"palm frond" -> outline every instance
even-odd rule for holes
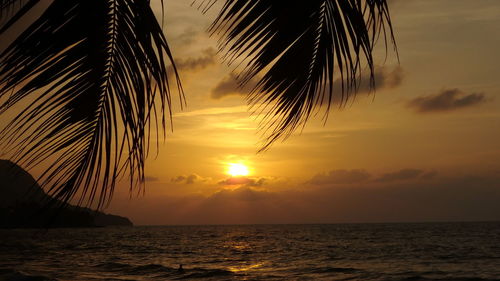
[[[395,46],[387,0],[294,0],[290,1],[274,0],[225,0],[221,10],[209,30],[213,34],[220,36],[219,46],[224,55],[224,60],[230,64],[237,62],[240,67],[239,81],[243,85],[255,77],[262,77],[249,96],[249,101],[256,111],[265,112],[262,124],[266,136],[263,151],[278,139],[287,137],[299,127],[304,125],[311,115],[324,106],[326,119],[334,98],[342,107],[354,93],[361,77],[362,65],[366,64],[373,84],[374,64],[372,54],[376,40],[382,35],[387,47],[388,38]],[[214,5],[217,0],[204,0],[200,6],[205,11]],[[333,92],[335,77],[341,78],[342,86],[340,92]]]
[[[13,11],[21,9],[22,7],[28,3],[32,2],[32,0],[0,0],[0,15],[5,16],[10,13],[14,12]],[[37,3],[40,0],[36,0]]]
[[[0,35],[3,33],[29,11],[37,4],[41,1],[39,0],[0,0]]]
[[[10,151],[11,159],[27,169],[44,163],[48,167],[38,180],[53,197],[66,202],[78,194],[80,203],[98,201],[98,208],[109,202],[118,179],[127,173],[130,177],[130,188],[136,187],[144,181],[144,162],[149,150],[150,132],[166,128],[165,111],[170,112],[171,100],[170,94],[171,90],[167,76],[167,61],[174,62],[162,30],[146,0],[55,0],[43,14],[0,54],[0,102],[0,115],[20,104],[28,104],[0,131],[0,147],[5,151]],[[183,102],[182,89],[174,66],[175,82]]]

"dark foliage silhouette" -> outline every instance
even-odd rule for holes
[[[312,0],[308,1],[254,0],[227,0],[209,30],[213,34],[220,35],[219,46],[227,63],[232,64],[239,60],[242,71],[238,77],[242,86],[264,72],[262,77],[251,92],[248,98],[250,103],[258,113],[265,113],[261,126],[264,130],[265,141],[262,150],[267,148],[278,139],[287,137],[300,126],[304,125],[314,111],[324,105],[326,119],[335,96],[340,107],[344,106],[359,85],[363,61],[367,66],[374,87],[374,64],[372,53],[376,41],[381,36],[387,46],[389,40],[395,45],[389,11],[386,0]],[[341,92],[334,92],[334,83],[337,77],[341,78]],[[205,10],[210,8],[217,0],[202,1]]]
[[[57,200],[68,201],[81,186],[80,202],[97,200],[99,208],[110,199],[117,179],[128,169],[132,187],[144,180],[144,162],[148,149],[151,125],[158,129],[158,123],[165,127],[165,111],[170,109],[170,87],[167,75],[167,60],[173,60],[162,30],[147,1],[117,0],[110,1],[94,0],[55,0],[47,10],[0,55],[2,66],[0,73],[1,97],[6,100],[0,105],[0,114],[30,97],[34,100],[0,132],[0,141],[5,151],[14,151],[12,160],[28,168],[50,159],[52,163],[39,181]]]
[[[10,159],[29,169],[43,162],[51,164],[38,180],[51,196],[65,202],[78,195],[80,204],[96,202],[100,208],[110,200],[117,181],[123,175],[129,175],[131,190],[144,182],[144,163],[149,151],[150,132],[164,131],[171,106],[171,88],[176,88],[180,96],[180,104],[184,103],[183,92],[171,53],[161,27],[154,15],[147,0],[54,0],[43,14],[14,40],[0,55],[0,114],[20,104],[26,108],[7,124],[0,134],[0,148],[13,154]],[[255,109],[266,112],[262,126],[267,131],[263,150],[280,138],[285,138],[306,122],[313,112],[325,104],[328,113],[334,96],[339,95],[342,106],[354,92],[364,63],[373,78],[374,65],[372,55],[375,42],[380,35],[387,45],[388,38],[393,41],[389,12],[386,0],[314,0],[308,1],[248,0],[226,0],[210,29],[211,33],[220,38],[219,44],[224,60],[231,64],[239,61],[243,68],[239,78],[242,85],[256,77],[262,77],[248,98]],[[40,0],[0,0],[0,35],[7,31],[37,4]],[[342,77],[342,91],[338,93],[332,91],[335,78]],[[217,0],[199,1],[203,10],[211,8]],[[167,63],[172,63],[174,72],[167,72]]]

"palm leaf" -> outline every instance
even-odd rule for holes
[[[298,0],[287,1],[277,0],[225,0],[221,10],[209,30],[213,34],[220,36],[219,47],[224,54],[224,60],[230,64],[238,63],[242,72],[238,77],[242,86],[255,77],[261,78],[249,96],[249,101],[256,111],[265,112],[262,124],[266,136],[263,151],[278,139],[287,137],[300,126],[304,125],[311,115],[324,106],[326,119],[333,101],[343,107],[356,90],[362,70],[362,64],[366,64],[373,84],[374,66],[372,55],[375,43],[381,34],[387,45],[388,37],[395,46],[389,11],[386,0]],[[333,84],[338,76],[342,83],[341,92],[333,92]],[[205,11],[215,4],[216,0],[205,0],[200,6]]]
[[[29,11],[37,4],[41,1],[39,0],[0,0],[0,34],[4,33],[4,32],[21,18],[25,14]]]
[[[43,14],[0,54],[0,102],[0,115],[18,105],[24,106],[24,110],[16,115],[0,132],[0,145],[4,151],[9,151],[12,160],[29,169],[43,163],[48,167],[38,180],[53,198],[66,202],[77,195],[80,203],[96,201],[99,208],[109,201],[118,179],[128,173],[131,189],[144,181],[144,162],[149,150],[149,132],[166,127],[164,110],[170,112],[171,98],[169,81],[167,77],[167,61],[174,62],[162,30],[151,9],[147,0],[55,0]],[[174,66],[175,80],[182,100],[182,89]]]

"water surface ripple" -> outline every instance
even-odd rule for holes
[[[77,229],[23,230],[0,230],[0,280],[69,280],[73,281],[122,280],[363,280],[394,281],[398,280],[417,281],[438,280],[447,281],[500,280],[500,223],[483,223],[372,224],[296,225],[199,226],[180,226]],[[183,264],[184,271],[178,271],[179,264]]]

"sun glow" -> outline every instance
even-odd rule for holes
[[[238,163],[228,163],[227,173],[231,176],[233,177],[242,176],[247,176],[249,173],[249,169],[244,164]]]

